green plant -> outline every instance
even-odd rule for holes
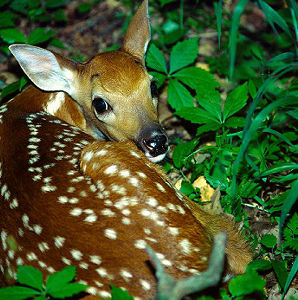
[[[49,275],[46,281],[46,284],[43,283],[42,273],[38,270],[30,266],[19,266],[17,272],[17,279],[18,285],[16,286],[1,288],[0,291],[0,299],[8,299],[19,300],[31,298],[41,300],[45,300],[49,297],[58,299],[70,297],[84,291],[87,287],[86,285],[78,283],[72,282],[74,279],[76,274],[75,267],[71,266],[67,266],[62,270],[53,274]]]

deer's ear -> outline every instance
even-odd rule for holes
[[[34,46],[22,44],[14,44],[9,47],[12,54],[13,54],[23,70],[32,82],[40,89],[46,91],[63,91],[72,96],[73,92],[73,86],[75,86],[74,80],[76,76],[76,63],[50,51]]]
[[[150,38],[150,27],[148,11],[148,0],[144,0],[143,2],[132,19],[129,25],[126,33],[124,38],[124,42],[122,48],[125,51],[138,58],[144,63],[144,58]]]

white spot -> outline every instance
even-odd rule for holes
[[[72,193],[77,189],[74,187],[69,187],[67,190],[68,193]]]
[[[100,257],[95,255],[90,255],[89,258],[90,258],[90,262],[91,262],[97,265],[100,265],[102,261]]]
[[[64,257],[61,258],[61,259],[63,263],[67,264],[65,265],[70,265],[71,263],[72,262],[68,259]]]
[[[135,247],[139,249],[145,249],[146,247],[146,242],[143,240],[137,240],[134,244]]]
[[[26,255],[28,260],[30,261],[37,260],[37,257],[35,253],[31,252],[32,253],[29,253]]]
[[[112,217],[116,214],[110,209],[108,208],[104,209],[101,211],[101,213],[102,215]]]
[[[135,177],[131,177],[131,179],[130,177],[128,181],[132,186],[137,187],[138,187],[139,183],[139,180]]]
[[[190,254],[192,250],[191,247],[192,246],[190,242],[186,239],[184,239],[180,241],[179,244],[182,250],[185,254]]]
[[[147,281],[146,281],[142,279],[140,279],[140,283],[142,286],[144,290],[150,290],[151,288],[150,282],[149,284]]]
[[[124,178],[126,178],[130,176],[130,171],[128,170],[121,170],[119,173],[120,176]]]
[[[135,157],[137,158],[141,158],[141,156],[139,154],[132,150],[130,150],[130,154]]]
[[[42,227],[40,225],[36,224],[34,226],[33,224],[33,229],[35,233],[39,235],[39,233],[40,235],[42,231]]]
[[[95,155],[96,156],[103,156],[107,154],[108,152],[108,150],[104,149],[100,149],[102,150],[97,151]]]
[[[54,114],[60,109],[62,105],[65,100],[65,95],[63,92],[59,92],[57,93],[51,93],[48,101],[45,108],[45,111],[52,115],[56,115]]]
[[[64,196],[59,196],[58,198],[58,202],[59,202],[63,204],[64,204],[68,202],[68,197]]]
[[[92,223],[96,222],[97,218],[98,217],[94,214],[92,214],[88,216],[84,219],[85,222]]]
[[[124,216],[128,216],[132,213],[131,212],[129,209],[124,209],[123,211],[122,209],[122,214],[126,215]]]
[[[70,251],[70,252],[72,256],[75,260],[81,260],[83,255],[81,252],[81,251],[73,249]]]
[[[104,234],[107,238],[115,240],[117,239],[117,234],[115,230],[113,229],[105,229],[104,232]]]
[[[160,183],[156,182],[155,183],[159,191],[160,190],[162,192],[166,192],[165,188],[160,184]]]
[[[54,238],[54,243],[57,248],[61,248],[63,245],[65,241],[65,238],[60,236],[58,236]]]
[[[108,297],[109,297],[110,299],[111,295],[109,292],[105,291],[100,291],[99,294],[100,296],[105,298]]]
[[[96,272],[102,277],[107,277],[108,276],[107,271],[103,268],[100,268],[96,269]]]
[[[88,269],[88,264],[84,262],[83,262],[79,264],[79,267],[83,269]]]
[[[109,167],[105,169],[104,174],[108,175],[112,175],[116,173],[118,170],[118,169],[117,165],[113,165],[109,166]]]
[[[56,190],[58,188],[55,186],[49,185],[45,185],[41,187],[41,190],[44,192],[51,192]]]
[[[131,224],[131,220],[129,218],[125,217],[123,218],[122,219],[122,223],[125,225],[130,225]]]
[[[158,204],[157,200],[154,198],[153,197],[149,197],[146,201],[147,204],[153,207],[157,206]]]
[[[141,172],[137,172],[138,176],[145,179],[146,177],[147,179],[147,175],[145,173]]]
[[[175,235],[174,236],[179,234],[179,229],[175,227],[168,227],[168,229],[171,235]]]
[[[76,216],[80,216],[82,213],[82,209],[80,208],[75,208],[70,211],[70,215]]]
[[[131,273],[126,270],[122,269],[121,271],[120,269],[120,274],[127,283],[133,276]]]

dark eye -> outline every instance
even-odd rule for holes
[[[111,108],[109,104],[103,99],[99,97],[96,97],[92,102],[92,104],[97,114],[102,114],[110,110],[111,110]]]
[[[153,98],[158,97],[158,89],[155,82],[153,81],[152,81],[150,86],[151,92],[151,94]]]

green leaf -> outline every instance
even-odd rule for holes
[[[8,3],[9,2],[11,1],[9,0],[0,0],[0,7],[1,7]]]
[[[92,4],[90,3],[83,3],[79,5],[77,9],[79,13],[83,14],[89,12],[92,8]]]
[[[0,27],[11,27],[15,26],[14,19],[17,18],[17,15],[11,12],[6,10],[6,11],[0,13]]]
[[[179,110],[177,110],[175,114],[185,119],[186,120],[188,120],[193,123],[198,124],[210,123],[211,121],[214,126],[214,123],[219,123],[215,117],[207,111],[206,111],[203,109],[196,107],[184,107]]]
[[[116,288],[115,286],[111,285],[111,296],[112,296],[111,300],[131,300],[135,299],[131,296],[130,296],[128,292],[123,290],[120,288]]]
[[[277,242],[277,238],[272,234],[267,234],[263,235],[260,241],[261,244],[268,248],[272,248],[276,246]]]
[[[20,300],[27,299],[35,296],[40,294],[40,292],[33,289],[27,287],[15,286],[14,287],[10,287],[0,288],[0,299]]]
[[[39,270],[36,269],[31,266],[19,266],[17,272],[17,279],[20,284],[26,285],[37,289],[41,291],[43,287],[43,283],[42,274]]]
[[[245,123],[245,119],[242,117],[232,117],[228,119],[224,124],[226,127],[231,128],[236,128],[243,127]]]
[[[168,89],[168,101],[172,108],[176,110],[178,110],[184,107],[192,107],[194,102],[192,95],[190,93],[182,84],[175,80],[171,79],[169,82]]]
[[[219,124],[213,121],[211,121],[206,124],[201,126],[197,129],[196,135],[198,136],[205,132],[213,131],[217,131],[221,126],[221,124]]]
[[[284,299],[284,297],[288,290],[292,281],[296,274],[298,270],[298,256],[296,256],[295,260],[288,276],[286,282],[282,296],[282,300]]]
[[[279,163],[275,165],[274,165],[265,171],[261,173],[258,177],[263,177],[277,173],[279,173],[284,171],[293,170],[297,170],[298,168],[298,164],[296,163],[290,162],[286,163],[288,162],[284,163]]]
[[[273,24],[273,22],[275,23],[287,33],[290,37],[292,36],[289,28],[285,20],[270,6],[264,1],[263,0],[259,0],[260,5],[266,17],[266,18],[275,32],[277,33],[277,32]]]
[[[182,181],[180,190],[183,194],[188,196],[189,195],[194,192],[194,188],[193,185],[184,181]]]
[[[221,41],[222,17],[222,0],[217,1],[219,2],[214,2],[215,14],[216,15],[218,39],[218,49],[220,49],[221,45]]]
[[[19,90],[20,82],[21,81],[18,81],[14,82],[4,88],[1,93],[1,98],[3,98],[18,91]]]
[[[26,43],[27,38],[26,40],[25,34],[24,36],[23,33],[18,30],[14,28],[10,28],[6,29],[0,29],[0,35],[3,40],[9,44],[16,43]]]
[[[236,113],[237,112],[246,105],[248,97],[247,90],[247,82],[245,82],[245,83],[235,89],[228,95],[224,105],[223,115],[223,119],[225,120],[230,116]]]
[[[44,42],[49,40],[53,36],[54,32],[51,30],[46,29],[48,28],[43,28],[39,27],[32,31],[28,38],[28,43],[34,45],[36,45]]]
[[[149,47],[149,48],[146,55],[146,61],[147,67],[151,68],[160,72],[162,72],[167,74],[168,73],[167,70],[166,62],[164,56],[160,50],[152,43]]]
[[[170,74],[194,62],[197,57],[198,53],[198,38],[192,38],[194,39],[189,39],[182,42],[177,43],[172,49],[170,56]]]
[[[178,168],[181,168],[184,162],[185,157],[191,153],[199,142],[199,139],[195,139],[191,141],[186,143],[181,143],[176,146],[173,153],[173,161],[174,165]]]
[[[233,296],[237,296],[248,295],[254,292],[261,291],[264,289],[266,283],[264,279],[255,272],[253,270],[242,275],[240,275],[232,279],[229,284],[229,290]]]
[[[69,282],[73,280],[76,274],[76,268],[73,266],[68,266],[66,267],[60,271],[49,275],[46,282],[46,292],[51,294],[52,290],[55,291],[59,289],[60,287],[65,285]]]
[[[61,298],[72,297],[72,296],[82,292],[87,288],[87,286],[83,284],[77,283],[67,283],[67,284],[56,286],[56,288],[52,288],[50,292],[48,292],[52,297],[57,298]]]
[[[252,271],[266,271],[271,269],[272,268],[271,261],[267,260],[260,259],[258,260],[254,260],[248,264],[247,268],[247,272]]]
[[[197,94],[196,96],[198,103],[212,115],[221,123],[222,121],[222,101],[220,95],[220,93],[216,90],[212,88],[206,88],[208,89],[203,89],[197,90]]]
[[[253,81],[251,80],[249,80],[248,85],[248,91],[251,97],[254,98],[255,98],[255,97],[257,93],[256,87]]]
[[[287,271],[285,267],[285,262],[283,261],[273,260],[271,261],[273,269],[280,285],[283,290],[288,276],[288,275]]]
[[[205,91],[212,90],[216,87],[220,85],[219,84],[214,78],[212,74],[211,74],[207,71],[197,67],[189,67],[179,71],[172,75],[174,77],[178,79],[193,89],[198,90],[202,89]]]

